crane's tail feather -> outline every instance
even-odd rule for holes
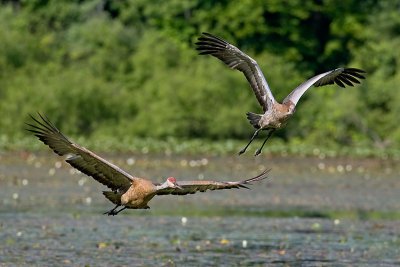
[[[121,205],[121,195],[120,193],[116,193],[112,191],[103,191],[103,195],[109,200],[113,203],[117,205]]]
[[[260,118],[261,120],[262,115],[250,112],[247,112],[246,114],[247,118],[252,126],[257,129],[261,128],[260,127],[259,124]]]

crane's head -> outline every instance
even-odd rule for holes
[[[179,186],[176,180],[176,178],[172,177],[168,177],[166,181],[166,182],[168,186],[168,187],[173,188],[183,189],[183,188]]]

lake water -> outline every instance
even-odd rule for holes
[[[114,206],[100,194],[105,188],[91,178],[76,172],[53,153],[32,154],[22,153],[0,153],[0,266],[253,266],[400,266],[400,184],[398,163],[391,161],[313,158],[292,158],[286,157],[272,158],[262,155],[256,158],[250,155],[227,157],[108,154],[104,156],[134,175],[160,182],[170,175],[180,180],[208,179],[223,180],[237,180],[254,176],[266,168],[272,168],[269,179],[253,185],[251,190],[242,189],[215,191],[186,196],[157,196],[150,202],[151,210],[128,210],[114,217],[101,214]]]

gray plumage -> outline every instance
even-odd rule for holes
[[[161,190],[157,191],[157,195],[166,195],[164,194],[180,195],[193,194],[199,191],[204,192],[208,190],[217,190],[230,189],[237,188],[235,189],[243,188],[250,189],[245,185],[251,185],[251,183],[262,180],[267,178],[269,173],[270,169],[262,171],[262,173],[252,178],[241,181],[230,182],[206,181],[196,180],[198,181],[178,181],[178,185],[182,188],[168,188]]]
[[[257,114],[250,112],[247,113],[247,117],[252,126],[257,129],[248,143],[238,154],[244,153],[250,144],[258,134],[260,130],[268,130],[269,132],[267,137],[260,148],[256,151],[256,155],[260,154],[265,143],[275,130],[282,128],[295,111],[295,107],[303,94],[313,85],[317,87],[332,84],[336,84],[341,87],[352,86],[360,83],[359,79],[366,79],[362,74],[366,72],[356,68],[339,68],[314,76],[297,87],[285,98],[281,104],[276,101],[262,72],[256,61],[236,47],[221,38],[208,33],[203,33],[195,44],[200,55],[211,55],[219,59],[229,67],[243,72],[265,114]]]

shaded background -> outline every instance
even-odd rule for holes
[[[29,113],[39,111],[49,115],[52,121],[70,135],[117,143],[129,137],[162,139],[169,138],[188,139],[199,138],[204,140],[247,139],[253,131],[245,118],[245,111],[261,112],[243,74],[230,70],[215,58],[198,56],[194,48],[194,43],[201,32],[206,31],[222,37],[236,45],[258,61],[276,97],[280,101],[295,87],[313,75],[341,66],[356,67],[368,71],[367,78],[359,87],[342,89],[336,86],[313,89],[305,95],[297,109],[297,113],[285,129],[279,131],[271,141],[290,145],[303,144],[322,147],[366,147],[374,149],[393,149],[399,147],[400,133],[398,122],[400,96],[399,83],[400,1],[305,1],[194,1],[173,0],[169,1],[110,1],[104,0],[82,1],[11,1],[1,0],[0,16],[0,147],[11,148],[27,136],[23,129]]]

